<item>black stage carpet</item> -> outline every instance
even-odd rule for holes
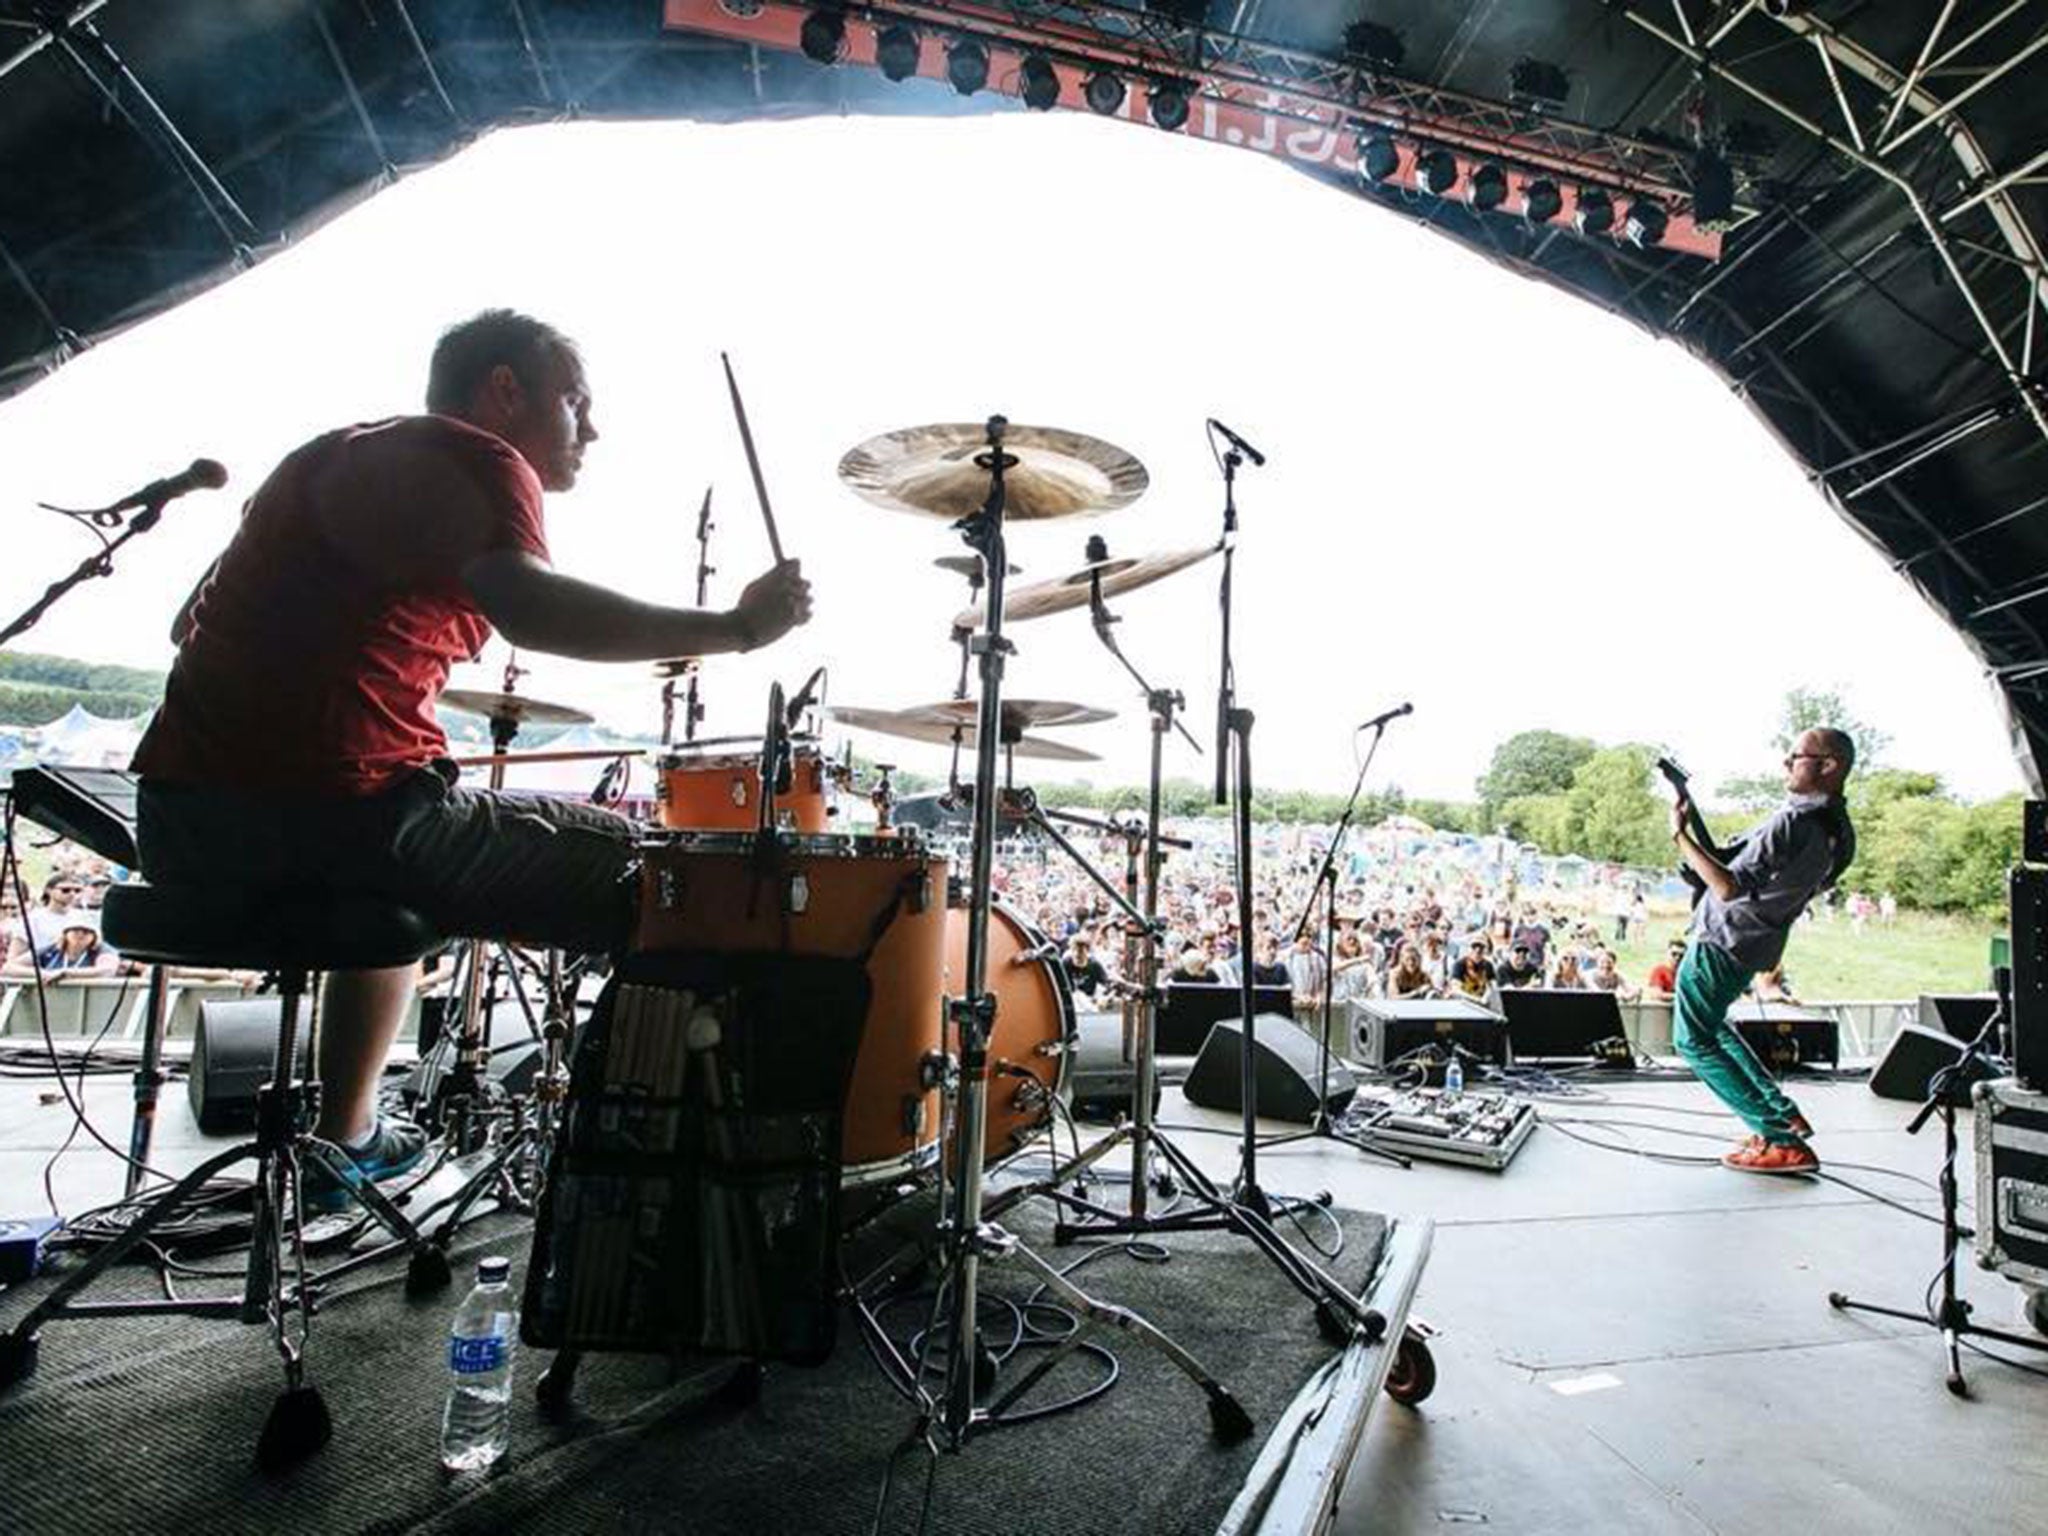
[[[850,1321],[831,1360],[818,1369],[770,1368],[757,1403],[741,1407],[710,1399],[732,1368],[698,1364],[679,1375],[648,1357],[594,1356],[584,1360],[571,1421],[542,1420],[531,1390],[548,1355],[527,1349],[518,1360],[510,1453],[489,1476],[447,1479],[436,1462],[447,1323],[479,1253],[506,1252],[522,1270],[529,1234],[525,1221],[490,1220],[467,1229],[457,1256],[457,1285],[442,1297],[409,1302],[396,1262],[347,1278],[316,1320],[309,1371],[336,1421],[327,1450],[282,1477],[259,1475],[251,1459],[256,1435],[282,1380],[266,1330],[191,1318],[65,1322],[45,1328],[39,1373],[0,1397],[0,1524],[10,1531],[516,1531],[867,1532],[887,1467],[913,1415],[872,1363]],[[1158,1353],[1112,1328],[1089,1332],[1116,1353],[1122,1374],[1104,1397],[1065,1414],[987,1434],[937,1463],[930,1531],[953,1533],[1214,1531],[1285,1405],[1333,1349],[1319,1337],[1309,1304],[1245,1239],[1212,1232],[1163,1236],[1164,1263],[1117,1251],[1087,1260],[1074,1278],[1168,1331],[1236,1395],[1256,1421],[1251,1439],[1225,1448],[1212,1439],[1204,1396]],[[1376,1266],[1386,1234],[1381,1217],[1303,1215],[1305,1233],[1327,1246],[1342,1226],[1343,1253],[1325,1266],[1357,1292]],[[917,1531],[928,1461],[920,1452],[899,1457],[884,1532]],[[1006,1225],[1061,1268],[1092,1250],[1050,1245],[1050,1212],[1037,1202],[1007,1214]],[[1023,1299],[1038,1281],[1018,1260],[983,1267],[984,1295]],[[1072,1355],[1033,1392],[1032,1403],[1069,1395],[1097,1373]],[[136,1270],[96,1296],[147,1294],[148,1277]],[[909,1330],[924,1310],[908,1303],[888,1315]],[[17,1317],[31,1297],[15,1292],[0,1313]],[[1008,1315],[989,1309],[985,1328],[1006,1334]]]

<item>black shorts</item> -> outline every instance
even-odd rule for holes
[[[144,781],[138,796],[138,853],[144,877],[156,884],[329,890],[378,896],[415,910],[444,936],[515,939],[582,952],[610,952],[623,946],[632,920],[635,823],[614,813],[550,796],[459,788],[454,764],[440,761],[376,795],[350,799],[241,791]]]

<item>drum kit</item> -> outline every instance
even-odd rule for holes
[[[1090,1295],[999,1224],[998,1215],[1034,1193],[1072,1202],[1097,1219],[1080,1230],[1128,1233],[1215,1227],[1247,1235],[1314,1303],[1318,1320],[1334,1337],[1376,1336],[1384,1321],[1277,1235],[1263,1201],[1220,1189],[1153,1126],[1153,1010],[1160,996],[1158,897],[1163,740],[1184,700],[1147,682],[1119,647],[1106,601],[1223,556],[1227,573],[1235,506],[1216,544],[1118,559],[1094,538],[1079,570],[1012,589],[1006,525],[1103,514],[1136,500],[1149,478],[1134,456],[1087,436],[993,418],[884,433],[845,454],[840,479],[874,505],[950,523],[972,553],[935,562],[966,579],[975,602],[950,620],[960,669],[952,698],[907,708],[833,704],[819,713],[842,728],[953,747],[950,800],[972,812],[963,872],[916,829],[892,825],[888,765],[867,793],[877,812],[872,834],[832,831],[833,791],[854,788],[852,766],[830,761],[815,731],[799,731],[819,677],[789,707],[775,685],[761,737],[699,739],[699,671],[694,659],[662,663],[665,750],[658,763],[657,821],[640,846],[638,919],[627,953],[578,1050],[537,1226],[527,1310],[560,1353],[541,1386],[544,1403],[563,1406],[582,1349],[711,1347],[773,1359],[771,1306],[712,1307],[744,1290],[721,1265],[818,1247],[775,1236],[799,1208],[837,1210],[840,1187],[868,1210],[907,1188],[935,1192],[938,1214],[925,1251],[940,1276],[932,1320],[911,1360],[892,1345],[856,1287],[851,1297],[878,1361],[919,1409],[923,1443],[952,1450],[1002,1421],[988,1405],[992,1358],[977,1333],[981,1265],[1014,1261],[1075,1311],[1156,1349],[1200,1388],[1219,1439],[1247,1435],[1252,1422],[1229,1391],[1158,1327]],[[1126,1046],[1136,1068],[1132,1120],[1052,1174],[988,1196],[987,1180],[1051,1124],[1076,1039],[1075,1009],[1057,947],[996,895],[995,850],[999,828],[1032,828],[1074,862],[1121,916],[1127,959]],[[1080,609],[1144,694],[1151,722],[1150,796],[1144,821],[1102,821],[1046,808],[1015,777],[1017,760],[1093,761],[1052,733],[1113,718],[1112,711],[1068,701],[1004,696],[1009,624]],[[762,966],[854,965],[862,975],[836,1146],[820,1149],[795,1101],[778,1102],[781,1161],[769,1164],[732,1114],[775,1096],[766,1078],[746,1078],[737,1004],[696,970],[662,972],[662,956],[721,957],[768,989]],[[726,1254],[703,1262],[702,1306],[683,1322],[630,1277],[657,1269],[684,1204],[695,1235]],[[619,1174],[652,1152],[689,1162],[760,1202],[736,1223],[704,1216],[690,1192]],[[1064,1193],[1061,1184],[1123,1143],[1132,1146],[1129,1211],[1109,1211]],[[556,708],[513,694],[510,676],[500,696],[443,698],[489,716],[501,758],[500,723],[562,718]],[[1124,842],[1122,883],[1096,869],[1060,828],[1086,827]],[[655,1013],[687,1022],[688,1049],[630,1046],[630,1031]],[[688,1103],[716,1127],[716,1138],[689,1151],[690,1133],[662,1118]],[[1167,1214],[1146,1209],[1163,1159],[1185,1197]],[[829,1198],[804,1183],[803,1156],[832,1164]],[[699,516],[699,600],[705,596],[710,502]],[[671,741],[676,685],[684,686],[682,742]]]

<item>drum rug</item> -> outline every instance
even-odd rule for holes
[[[540,1416],[532,1389],[548,1354],[529,1348],[517,1360],[510,1452],[492,1473],[448,1479],[437,1465],[447,1323],[480,1254],[502,1252],[523,1264],[529,1224],[495,1217],[465,1228],[456,1250],[457,1285],[433,1299],[409,1301],[395,1261],[339,1282],[315,1323],[309,1369],[336,1422],[329,1447],[284,1476],[263,1476],[252,1463],[254,1440],[282,1380],[266,1331],[215,1321],[168,1318],[67,1322],[44,1329],[39,1371],[0,1398],[0,1522],[9,1532],[528,1532],[863,1533],[873,1528],[886,1474],[895,1471],[880,1530],[916,1532],[932,1467],[929,1531],[950,1533],[1213,1532],[1287,1403],[1334,1350],[1318,1333],[1309,1303],[1245,1238],[1213,1231],[1162,1235],[1152,1246],[1053,1245],[1051,1207],[1036,1199],[1005,1213],[1004,1225],[1099,1299],[1130,1308],[1172,1336],[1235,1394],[1256,1422],[1252,1437],[1232,1446],[1214,1440],[1203,1394],[1166,1359],[1125,1331],[1096,1325],[1084,1335],[1113,1352],[1114,1382],[1092,1402],[982,1434],[931,1464],[921,1450],[902,1451],[914,1414],[872,1361],[859,1329],[843,1318],[834,1354],[818,1368],[768,1367],[753,1402],[732,1401],[730,1363],[594,1354],[583,1361],[572,1416],[557,1424]],[[1028,1371],[1037,1351],[1011,1349],[1019,1334],[1055,1336],[1066,1323],[1031,1299],[1042,1278],[1014,1256],[983,1266],[983,1331],[998,1355],[997,1396]],[[1377,1265],[1387,1232],[1381,1216],[1307,1209],[1279,1225],[1298,1248],[1342,1249],[1322,1265],[1357,1292]],[[850,1272],[864,1274],[931,1218],[929,1198],[895,1206],[844,1246]],[[1109,1373],[1101,1358],[1071,1351],[1015,1407],[1018,1412],[1084,1393]],[[882,1320],[906,1346],[930,1312],[929,1276],[913,1272]],[[94,1290],[95,1299],[154,1294],[154,1276],[135,1269]],[[40,1285],[6,1296],[0,1323],[21,1312]]]

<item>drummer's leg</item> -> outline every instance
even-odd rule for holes
[[[404,893],[443,934],[529,941],[581,953],[609,953],[624,945],[633,911],[633,892],[628,880],[638,828],[628,819],[588,805],[551,797],[449,788],[409,817],[394,842],[395,877]]]
[[[384,969],[330,972],[324,983],[317,1065],[322,1094],[316,1135],[345,1145],[359,1142],[373,1127],[377,1089],[386,1057],[406,1017],[415,989],[419,969],[416,963]]]

